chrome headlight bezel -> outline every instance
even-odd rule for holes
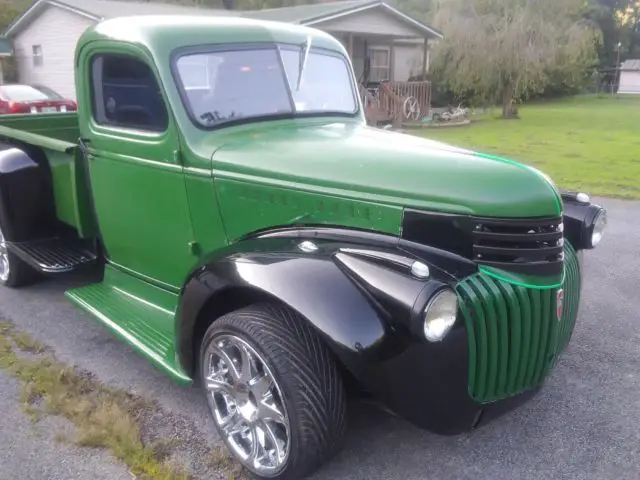
[[[439,290],[430,298],[423,311],[423,334],[427,341],[432,342],[439,342],[444,340],[455,324],[457,320],[458,308],[458,299],[457,295],[453,289],[447,287]]]
[[[591,248],[595,248],[601,241],[607,226],[607,213],[604,208],[600,208],[588,229],[587,237]]]
[[[607,224],[607,214],[606,209],[596,204],[592,203],[590,198],[585,194],[581,192],[576,193],[566,192],[562,194],[563,202],[563,219],[565,227],[564,236],[576,250],[593,249],[600,243]]]

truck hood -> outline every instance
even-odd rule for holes
[[[353,198],[378,203],[434,211],[496,217],[522,217],[555,216],[562,214],[558,192],[545,175],[530,167],[508,160],[478,153],[406,134],[391,132],[358,124],[333,123],[310,125],[285,124],[249,129],[225,135],[213,158],[214,176],[277,184],[281,187]]]

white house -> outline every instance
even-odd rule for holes
[[[619,88],[617,93],[628,94],[640,94],[640,59],[630,59],[621,64],[620,71]]]
[[[188,14],[220,16],[237,15],[251,18],[273,20],[311,26],[329,32],[342,41],[351,56],[357,76],[362,77],[365,71],[365,58],[369,60],[369,81],[406,81],[413,75],[424,73],[428,70],[430,43],[443,37],[439,32],[382,0],[357,0],[337,1],[293,7],[255,11],[237,11],[206,9],[169,4],[114,0],[37,0],[5,30],[4,35],[12,40],[21,82],[44,84],[70,98],[75,98],[74,71],[73,59],[76,43],[83,31],[100,20],[121,16],[150,14],[157,15]]]

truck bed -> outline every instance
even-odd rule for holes
[[[75,112],[69,113],[28,114],[20,115],[0,115],[0,141],[11,139],[44,147],[64,151],[75,146],[79,136],[79,129],[78,118]]]
[[[34,160],[41,162],[46,161],[50,169],[56,213],[58,220],[76,229],[81,238],[93,235],[93,222],[87,210],[88,202],[84,170],[79,163],[78,139],[80,134],[77,113],[64,113],[12,115],[0,116],[0,149],[13,145],[24,149],[31,155],[38,156]]]

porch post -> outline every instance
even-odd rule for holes
[[[423,79],[425,79],[429,69],[429,59],[428,42],[428,38],[425,38],[424,42],[423,51],[423,69],[422,76],[423,74]]]
[[[348,43],[347,47],[347,51],[350,59],[353,64],[354,43],[353,34],[348,32],[347,37]]]
[[[392,82],[395,80],[395,62],[396,58],[395,53],[395,43],[392,38],[390,45],[389,67],[389,81]]]

